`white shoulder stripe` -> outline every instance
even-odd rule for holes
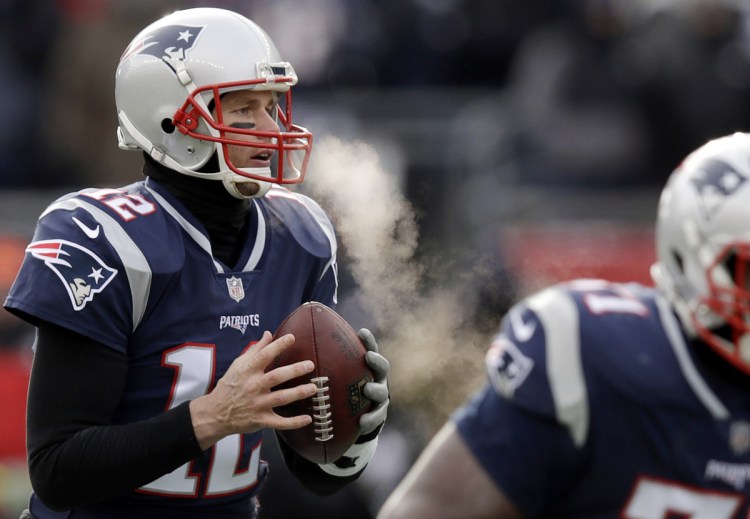
[[[56,210],[72,211],[78,207],[88,212],[100,225],[110,244],[118,254],[124,266],[130,289],[133,308],[132,309],[133,331],[138,327],[144,315],[150,292],[152,273],[144,255],[129,236],[114,218],[95,206],[77,198],[69,198],[52,204],[45,210],[42,216]]]
[[[697,397],[716,419],[725,419],[729,418],[730,413],[719,399],[711,390],[696,368],[691,359],[679,325],[668,303],[663,297],[657,295],[656,300],[661,320],[682,372],[686,380]]]
[[[258,203],[253,203],[257,217],[257,231],[253,249],[246,265],[244,266],[243,271],[250,271],[255,270],[264,252],[266,243],[266,219]]]
[[[546,343],[547,374],[558,420],[567,427],[576,446],[581,447],[586,440],[590,423],[588,398],[581,360],[578,312],[574,301],[563,292],[553,289],[547,289],[529,299],[528,305],[536,314],[544,327]]]

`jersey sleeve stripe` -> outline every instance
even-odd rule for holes
[[[578,312],[574,301],[560,290],[548,289],[530,298],[529,307],[536,313],[544,328],[546,341],[547,374],[554,402],[557,418],[559,422],[567,427],[576,446],[581,447],[586,440],[589,428],[589,408],[587,390],[582,368]]]

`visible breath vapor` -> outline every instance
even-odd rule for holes
[[[313,161],[305,185],[313,197],[320,202],[334,221],[340,244],[339,263],[351,273],[361,292],[361,302],[367,313],[367,326],[375,332],[381,350],[391,361],[392,369],[389,377],[394,405],[422,409],[434,427],[483,380],[482,359],[487,339],[466,325],[471,317],[473,287],[465,272],[437,272],[435,265],[445,265],[445,258],[417,261],[418,227],[415,212],[399,189],[395,176],[384,171],[375,150],[363,142],[345,142],[329,136],[317,143]],[[435,285],[434,279],[448,280]]]

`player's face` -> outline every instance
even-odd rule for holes
[[[277,97],[273,92],[244,90],[231,92],[221,96],[221,106],[224,124],[233,127],[261,131],[278,132],[279,128],[275,117],[277,106]],[[229,157],[234,166],[241,168],[247,168],[270,167],[273,150],[270,149],[228,145],[228,151]],[[226,137],[249,142],[262,142],[273,143],[274,139],[270,137],[260,137],[240,134],[228,133]]]
[[[747,291],[750,286],[750,276],[748,276],[747,263],[746,265],[745,261],[735,259],[733,262],[734,264],[731,272],[730,272],[733,276],[733,280],[737,287],[741,290]]]
[[[720,254],[717,260],[717,265],[722,266],[731,278],[731,280],[737,288],[746,292],[750,291],[750,244],[739,243],[733,245],[727,246]],[[709,269],[708,273],[709,279],[719,286],[722,286],[721,282],[716,280],[717,275],[713,269]]]

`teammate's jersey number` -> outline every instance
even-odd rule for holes
[[[570,282],[571,287],[584,293],[583,300],[586,306],[591,313],[596,314],[619,313],[639,315],[644,316],[648,314],[648,308],[628,289],[626,285],[618,285],[600,280],[579,280]]]
[[[204,497],[212,497],[236,493],[253,487],[257,482],[261,443],[254,445],[248,462],[242,456],[244,449],[242,435],[232,435],[222,439],[213,446],[212,461],[206,475]],[[187,343],[164,353],[163,364],[175,369],[175,377],[172,388],[171,398],[168,408],[172,408],[186,401],[206,394],[211,386],[215,372],[216,345]],[[171,472],[140,488],[140,492],[162,495],[188,497],[199,497],[202,474],[191,471],[193,463],[189,462]]]
[[[686,519],[729,519],[735,517],[735,513],[742,503],[742,497],[738,495],[705,490],[689,487],[672,482],[647,478],[642,478],[637,482],[633,492],[623,512],[623,517],[629,519],[662,519],[675,516]]]
[[[628,519],[664,519],[677,516],[682,519],[729,519],[734,517],[743,500],[742,495],[706,490],[687,486],[671,481],[643,477],[635,484],[630,498],[622,512],[622,517]],[[598,281],[585,281],[571,283],[575,288],[584,292],[584,301],[588,310],[595,314],[612,313],[624,313],[638,315],[646,315],[649,309],[622,285],[615,285]]]

